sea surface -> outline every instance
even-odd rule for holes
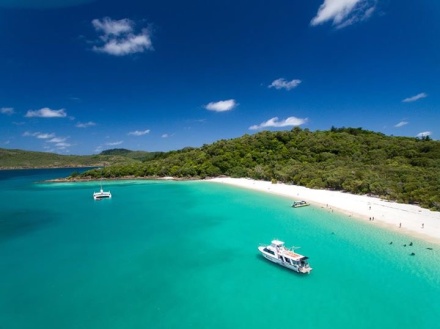
[[[99,189],[99,183],[46,183],[46,179],[69,176],[73,169],[0,171],[0,329],[94,328],[117,329],[148,328],[180,329],[193,328],[399,328],[440,328],[440,246],[383,229],[371,222],[360,221],[316,207],[291,208],[291,199],[209,182],[141,181],[103,181],[103,189],[112,191],[113,199],[94,201],[91,194]],[[260,256],[257,249],[260,244],[268,243],[275,238],[281,239],[289,246],[300,246],[297,252],[309,256],[313,272],[309,275],[301,275],[271,263]]]

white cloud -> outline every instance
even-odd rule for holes
[[[22,136],[29,137],[35,137],[35,138],[44,140],[45,146],[44,144],[44,149],[45,149],[51,152],[55,152],[57,150],[55,149],[62,150],[66,150],[69,146],[70,148],[71,144],[64,142],[66,141],[68,137],[58,137],[53,133],[30,132],[25,131]],[[56,149],[53,148],[54,145]]]
[[[0,113],[3,114],[7,115],[11,115],[15,113],[13,108],[9,107],[2,107],[4,108],[0,108]]]
[[[238,105],[234,99],[229,99],[231,100],[226,100],[215,102],[211,102],[206,105],[205,108],[206,109],[211,111],[220,112],[230,111],[231,110]]]
[[[426,131],[424,132],[419,132],[421,133],[417,134],[417,137],[420,137],[418,138],[423,137],[429,136],[433,133],[430,131]]]
[[[25,132],[24,132],[22,136],[27,137],[34,137],[40,139],[45,139],[54,138],[55,136],[55,134],[53,133],[46,133],[36,132],[32,133],[27,131]]]
[[[123,141],[119,141],[115,142],[109,142],[104,145],[111,146],[115,146],[119,145],[123,143]]]
[[[133,31],[133,27],[134,23],[129,19],[113,20],[108,17],[106,17],[101,20],[97,19],[92,20],[92,24],[95,28],[95,30],[99,32],[103,32],[105,37],[112,36],[110,35],[118,36],[122,34],[130,33]]]
[[[49,108],[41,108],[43,109],[32,111],[34,110],[30,110],[26,113],[25,117],[32,117],[51,118],[62,118],[67,116],[65,109],[55,110],[53,110]]]
[[[54,143],[61,143],[66,141],[66,138],[56,137],[55,137],[51,139],[47,142]]]
[[[394,127],[398,128],[404,126],[408,124],[408,122],[406,121],[402,121],[398,123],[397,123]]]
[[[364,16],[362,20],[366,20],[370,18],[373,14],[376,9],[376,8],[377,7],[373,6],[365,10],[365,12]]]
[[[100,47],[93,47],[93,51],[94,50],[98,52],[103,52],[112,55],[118,56],[122,56],[131,54],[135,53],[144,52],[144,50],[151,48],[151,42],[148,35],[131,35],[126,38],[127,39],[119,40],[114,39],[107,42],[104,46]]]
[[[34,136],[37,137],[39,139],[47,139],[52,138],[56,135],[52,133],[49,134],[47,133],[39,133]]]
[[[69,100],[80,103],[81,101],[82,100],[78,97],[75,97],[73,96],[68,98],[71,99]]]
[[[366,20],[371,17],[375,9],[376,0],[324,0],[324,3],[319,8],[316,16],[311,21],[311,25],[314,26],[322,24],[328,21],[332,21],[334,26],[337,28],[343,28],[358,22]]]
[[[286,81],[284,78],[280,78],[275,80],[268,86],[269,88],[282,89],[290,90],[298,86],[301,82],[301,80],[295,79],[290,81]]]
[[[136,131],[129,132],[128,135],[140,136],[148,134],[151,131],[149,130],[140,131],[136,130]]]
[[[161,137],[164,138],[168,138],[169,136],[169,135],[165,133],[164,135],[163,133]]]
[[[149,30],[145,28],[140,31],[142,32],[135,34],[134,29],[135,23],[129,19],[113,20],[108,17],[106,17],[101,20],[97,19],[92,20],[92,24],[97,32],[100,33],[99,40],[99,46],[93,46],[94,51],[116,56],[123,56],[136,53],[141,53],[147,50],[153,50],[150,32]]]
[[[50,149],[48,150],[54,151],[53,147],[48,145],[55,145],[55,147],[61,150],[65,150],[66,148],[71,146],[71,144],[64,142],[66,141],[68,137],[56,137],[54,133],[47,134],[49,133],[33,132],[25,131],[22,136],[29,137],[34,137],[39,139],[43,139],[46,144],[45,149]]]
[[[56,143],[55,146],[59,149],[66,149],[66,148],[71,146],[71,144],[63,142],[59,142],[61,143]]]
[[[301,119],[303,118],[289,117],[285,120],[279,121],[278,117],[276,117],[269,119],[269,120],[258,125],[254,125],[248,128],[251,130],[257,130],[262,128],[271,127],[278,127],[295,126],[299,126],[306,123],[308,120],[307,118]]]
[[[420,93],[414,96],[407,98],[405,98],[405,99],[401,101],[403,102],[414,102],[420,99],[425,98],[428,96],[426,93],[422,92],[423,93]]]
[[[97,124],[91,121],[88,122],[84,123],[78,122],[75,126],[79,128],[87,128],[93,126],[94,126]]]

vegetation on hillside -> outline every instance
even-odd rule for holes
[[[95,155],[77,156],[79,155],[62,155],[53,153],[28,151],[13,149],[0,149],[0,169],[7,169],[40,168],[71,167],[89,167],[106,166],[120,164],[131,164],[156,157],[156,153],[149,154],[148,152],[128,151],[123,154],[118,154],[118,152],[112,153],[112,150],[103,151],[101,154]]]
[[[164,153],[162,152],[153,152],[137,151],[133,151],[126,149],[108,149],[110,150],[105,150],[100,153],[100,155],[113,156],[118,156],[125,157],[136,160],[145,161],[154,159],[162,155]]]
[[[142,162],[113,166],[98,170],[87,171],[82,177],[98,178],[102,177],[113,178],[125,176],[150,177],[171,176],[185,178],[203,178],[224,175],[235,177],[247,177],[260,180],[276,181],[304,186],[311,188],[340,190],[356,194],[368,194],[405,203],[416,204],[440,211],[440,142],[424,138],[394,137],[357,128],[333,128],[328,131],[312,131],[295,128],[290,131],[271,132],[267,131],[230,140],[223,140],[197,148],[190,148],[164,153]]]

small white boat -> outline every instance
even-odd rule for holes
[[[303,207],[305,206],[309,206],[310,204],[305,201],[294,201],[292,205],[293,208]]]
[[[95,200],[99,200],[107,198],[111,198],[111,192],[109,191],[107,192],[103,191],[102,186],[99,192],[95,192],[93,193],[93,197]]]
[[[266,245],[260,246],[258,248],[262,255],[268,260],[290,269],[299,273],[305,273],[309,274],[312,269],[307,261],[308,257],[299,254],[295,252],[291,249],[285,247],[283,241],[277,240],[273,240],[270,245]]]

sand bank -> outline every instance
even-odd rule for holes
[[[440,243],[440,212],[435,212],[413,205],[402,204],[383,200],[373,197],[357,195],[334,191],[311,189],[299,186],[282,184],[273,184],[269,182],[242,178],[238,179],[232,178],[215,178],[208,181],[222,183],[255,190],[289,197],[293,200],[304,200],[315,206],[340,212],[357,219],[369,221],[374,225],[382,226],[401,231],[402,233],[418,237],[431,242]]]

